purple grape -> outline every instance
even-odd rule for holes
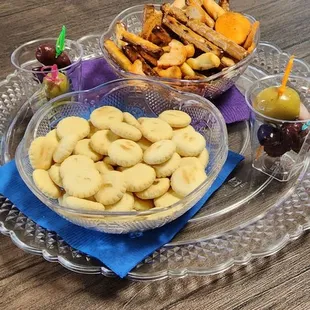
[[[273,133],[272,133],[269,138],[266,139],[264,143],[264,150],[269,156],[274,157],[280,157],[291,149],[290,145],[286,143],[287,142],[283,139],[283,135],[281,131],[277,131]]]
[[[308,128],[307,130],[302,130],[303,123],[286,123],[282,126],[281,130],[283,134],[283,140],[285,140],[287,144],[290,144],[291,149],[297,153],[299,153],[300,150],[304,142],[304,140],[308,132]]]
[[[260,126],[257,132],[257,136],[260,144],[263,146],[267,139],[271,137],[271,135],[277,131],[277,129],[271,125],[267,124],[264,124]]]

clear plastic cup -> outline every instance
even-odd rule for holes
[[[56,45],[57,38],[43,38],[28,42],[18,47],[11,55],[11,61],[17,70],[17,74],[21,81],[24,89],[24,91],[33,112],[35,112],[45,103],[57,96],[67,92],[78,91],[82,89],[81,63],[83,54],[82,46],[77,42],[70,40],[65,40],[65,51],[71,60],[71,64],[61,69],[49,68],[44,72],[39,68],[43,66],[37,59],[35,55],[37,47],[42,44],[49,44]],[[54,82],[50,82],[49,87],[56,85],[54,91],[47,90],[48,87],[43,82],[47,75],[51,76],[58,71],[63,74],[59,80],[58,78],[58,83],[63,82],[62,86],[58,87]]]
[[[250,116],[251,130],[252,166],[256,169],[278,180],[283,182],[287,181],[303,167],[303,163],[308,157],[310,145],[310,119],[297,120],[289,121],[268,117],[257,111],[253,106],[256,96],[264,89],[274,86],[280,86],[282,81],[283,75],[275,75],[265,77],[253,83],[247,91],[245,95],[247,103],[251,110],[251,118]],[[305,77],[291,76],[287,86],[296,90],[300,96],[301,102],[306,109],[310,112],[310,79]]]

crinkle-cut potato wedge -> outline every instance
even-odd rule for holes
[[[131,44],[127,44],[127,45],[122,48],[122,49],[124,53],[133,64],[138,58],[139,60],[139,54],[135,47]]]
[[[186,24],[188,20],[187,16],[186,15],[183,11],[183,10],[173,6],[169,6],[171,5],[167,3],[164,3],[161,7],[161,9],[165,14],[173,16],[175,18],[182,23]]]
[[[154,5],[148,4],[147,3],[144,7],[143,16],[143,25],[149,17],[155,12],[155,8]]]
[[[183,77],[187,77],[191,76],[192,77],[196,75],[195,71],[185,62],[180,67]]]
[[[161,42],[161,45],[168,45],[171,41],[172,39],[168,32],[160,25],[156,25],[153,30],[153,34],[156,35]]]
[[[177,21],[176,19],[171,16],[168,15],[163,18],[163,24],[176,34],[183,40],[187,41],[188,43],[192,43],[195,47],[204,52],[209,52],[211,51],[218,56],[222,55],[221,54],[221,50],[216,46],[196,33],[186,26]]]
[[[220,7],[221,7],[225,10],[224,11],[228,12],[226,11],[230,11],[230,7],[229,0],[219,0],[219,3],[218,3]]]
[[[146,62],[155,67],[157,66],[157,60],[154,56],[147,53],[140,47],[138,47],[138,51],[141,56]]]
[[[220,16],[216,21],[215,26],[215,30],[222,35],[240,45],[242,45],[246,40],[251,30],[251,23],[246,17],[239,13],[233,12],[226,12]]]
[[[142,38],[147,40],[149,39],[152,32],[156,25],[161,25],[163,14],[161,11],[158,11],[154,10],[154,11],[146,20],[143,25],[142,31],[140,35]]]
[[[194,56],[195,54],[195,48],[193,44],[189,44],[185,45],[185,46],[187,53],[187,58],[190,58]]]
[[[205,53],[195,58],[190,58],[187,60],[187,64],[194,70],[202,71],[211,69],[219,67],[221,63],[220,59],[214,54],[210,52],[211,53]]]
[[[168,68],[174,66],[179,66],[183,64],[186,61],[187,57],[187,51],[185,46],[180,42],[174,39],[169,43],[170,48],[171,46],[170,52],[166,53],[163,54],[160,58],[157,63],[159,68]]]
[[[112,40],[106,40],[104,43],[104,45],[107,50],[113,59],[118,63],[120,67],[126,71],[129,71],[130,67],[131,69],[132,64],[131,62],[117,46]]]
[[[129,68],[129,72],[145,76],[145,74],[143,70],[143,66],[141,60],[137,59],[132,65],[130,69]]]
[[[161,55],[163,51],[162,51],[161,47],[160,47],[155,44],[136,35],[127,31],[124,31],[123,34],[123,40],[134,45],[136,45],[140,46],[147,52],[148,52]]]
[[[182,9],[186,6],[186,1],[184,0],[176,0],[170,5],[177,8]]]
[[[224,9],[217,4],[214,0],[203,0],[203,6],[209,15],[215,20],[216,20],[222,15],[225,13]]]
[[[160,77],[170,78],[181,79],[182,77],[182,73],[181,69],[177,66],[173,66],[167,69],[154,68],[154,69]]]

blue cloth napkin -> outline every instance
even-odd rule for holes
[[[19,175],[14,160],[0,168],[0,193],[9,199],[25,215],[41,226],[49,230],[54,231],[66,241],[69,245],[78,250],[98,259],[121,277],[125,277],[129,271],[145,258],[159,248],[170,241],[186,224],[190,218],[194,216],[214,192],[222,185],[225,180],[238,164],[244,157],[238,154],[229,151],[227,159],[220,173],[210,189],[200,201],[195,206],[182,216],[174,221],[162,227],[144,232],[139,237],[133,238],[130,234],[124,235],[115,235],[98,232],[83,228],[69,222],[58,215],[38,200],[27,187]]]

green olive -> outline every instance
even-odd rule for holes
[[[257,111],[268,117],[284,120],[294,120],[299,118],[301,101],[298,93],[293,89],[289,87],[286,87],[284,92],[280,97],[278,91],[278,87],[270,87],[261,91],[257,96],[254,101],[253,106]]]

